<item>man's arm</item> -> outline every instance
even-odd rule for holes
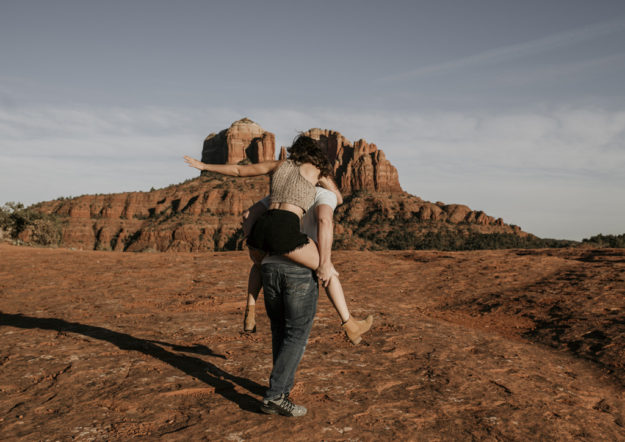
[[[317,237],[320,260],[320,264],[317,270],[317,274],[324,287],[328,285],[332,277],[338,275],[331,261],[331,253],[333,238],[333,208],[326,204],[321,204],[314,208],[318,225]]]

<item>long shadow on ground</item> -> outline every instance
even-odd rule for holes
[[[215,388],[215,392],[235,403],[244,410],[258,413],[260,402],[252,396],[235,391],[235,384],[246,389],[253,394],[260,395],[264,393],[265,387],[251,380],[233,375],[210,363],[196,357],[173,353],[156,344],[166,345],[176,350],[211,356],[226,359],[223,355],[217,354],[204,345],[196,345],[191,347],[179,346],[159,341],[153,341],[137,338],[128,334],[114,331],[101,327],[82,324],[55,318],[41,318],[25,316],[20,314],[7,314],[0,311],[0,326],[9,326],[25,329],[40,329],[81,334],[96,339],[109,342],[123,350],[137,351],[160,360],[185,373],[202,381]]]

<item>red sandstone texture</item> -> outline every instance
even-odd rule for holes
[[[244,118],[233,123],[229,128],[222,131],[217,134],[213,133],[208,136],[204,142],[201,158],[203,162],[209,163],[226,164],[235,164],[247,158],[256,163],[264,161],[275,160],[275,137],[273,133],[266,131],[256,123],[246,118]]]
[[[131,438],[174,440],[506,440],[625,440],[625,249],[579,249],[454,252],[408,251],[382,252],[339,251],[333,256],[354,315],[375,314],[374,327],[360,346],[351,346],[342,335],[337,316],[325,296],[321,296],[309,344],[296,376],[293,400],[310,408],[307,417],[294,419],[257,413],[271,367],[270,330],[260,301],[257,334],[240,334],[249,261],[245,252],[141,254],[0,246],[0,433],[3,440],[127,440]]]
[[[149,192],[138,192],[104,195],[88,195],[66,200],[49,201],[36,206],[38,210],[56,215],[65,221],[62,237],[62,246],[83,249],[130,251],[196,251],[222,249],[238,238],[235,233],[240,230],[242,212],[267,194],[268,180],[265,176],[240,180],[213,175],[208,175],[180,184]],[[30,234],[28,229],[21,234],[20,239],[28,242]],[[236,243],[228,248],[236,249]]]
[[[34,206],[37,210],[56,215],[63,221],[61,246],[92,250],[139,251],[204,251],[240,248],[242,243],[241,216],[243,211],[268,193],[268,177],[238,179],[209,174],[187,182],[152,191],[102,195],[87,195],[71,199],[50,201]],[[445,229],[461,235],[469,233],[508,233],[522,236],[527,234],[518,227],[506,224],[501,220],[461,205],[434,204],[404,192],[388,193],[376,192],[353,195],[336,211],[335,233],[338,247],[346,249],[381,248],[365,238],[379,238],[399,229],[405,232],[413,232],[416,236]],[[27,243],[31,240],[32,232],[27,228],[18,238]]]
[[[319,141],[323,149],[334,166],[335,178],[342,192],[349,194],[355,191],[382,192],[402,192],[396,168],[386,158],[383,152],[373,143],[369,144],[363,138],[352,143],[338,132],[315,128],[303,133]]]
[[[390,192],[401,192],[397,170],[386,158],[383,152],[374,144],[361,139],[353,143],[336,131],[315,128],[303,133],[318,140],[334,166],[336,180],[343,193],[349,194],[355,191]],[[244,118],[235,122],[227,129],[211,134],[205,139],[201,157],[203,162],[234,164],[247,159],[254,163],[275,159],[275,137],[273,133],[265,131],[261,126],[249,119]],[[286,150],[282,148],[280,154],[281,159],[286,157]]]
[[[202,177],[159,190],[105,195],[87,195],[71,199],[45,202],[35,206],[36,210],[56,215],[63,221],[61,246],[81,249],[127,251],[203,251],[241,248],[242,238],[240,229],[242,212],[268,193],[268,177],[238,179],[205,172]],[[337,247],[348,249],[379,249],[387,246],[366,238],[390,235],[395,231],[408,232],[416,237],[443,229],[458,235],[473,233],[507,233],[522,236],[528,235],[517,226],[505,224],[503,220],[459,204],[432,203],[402,191],[396,170],[377,146],[362,140],[352,143],[336,131],[312,129],[305,133],[318,140],[333,162],[337,181],[347,198],[345,203],[337,209],[336,226]],[[230,128],[209,136],[204,143],[202,158],[206,162],[237,163],[246,159],[253,162],[275,159],[275,136],[247,118],[232,124]],[[32,241],[32,229],[26,229],[18,238],[25,243]],[[286,150],[281,148],[280,158],[286,157]]]

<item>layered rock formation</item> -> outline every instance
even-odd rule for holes
[[[402,192],[396,168],[387,160],[383,151],[378,149],[376,145],[361,139],[353,143],[336,131],[313,128],[303,134],[318,140],[323,149],[334,166],[335,178],[342,192],[348,194],[358,191],[381,192]]]
[[[35,205],[33,209],[59,217],[64,223],[61,245],[86,249],[141,251],[196,251],[234,249],[242,246],[241,213],[268,193],[268,177],[239,179],[210,174],[198,178],[159,190],[106,195],[89,195],[67,200],[52,201]],[[333,162],[337,181],[347,199],[336,211],[336,245],[341,248],[381,249],[388,248],[418,248],[423,238],[435,245],[431,236],[443,234],[445,242],[454,236],[462,238],[494,233],[527,236],[519,227],[505,224],[502,220],[457,204],[431,203],[402,191],[396,170],[377,146],[362,139],[353,143],[334,130],[310,129],[306,134],[318,140]],[[275,136],[250,120],[242,119],[232,124],[230,128],[209,136],[205,141],[202,156],[203,162],[236,163],[246,159],[253,162],[275,159]],[[33,232],[25,229],[20,238],[27,243],[33,236]],[[283,147],[280,157],[287,155]]]
[[[336,248],[381,250],[388,249],[481,249],[480,243],[486,245],[484,236],[495,234],[508,235],[525,239],[537,238],[522,231],[519,226],[505,224],[501,218],[495,218],[480,211],[473,211],[467,206],[455,204],[432,203],[405,192],[391,193],[360,193],[347,198],[346,203],[338,207],[335,213],[335,244]]]
[[[184,183],[148,192],[137,192],[103,195],[87,195],[72,199],[52,201],[38,204],[32,208],[42,212],[56,215],[65,221],[60,245],[82,249],[138,251],[199,251],[241,248],[241,214],[248,207],[266,195],[269,180],[265,177],[257,177],[244,180],[215,176],[197,178]],[[31,234],[27,228],[19,238],[27,242]]]
[[[223,164],[236,164],[243,160],[248,159],[253,162],[261,162],[275,159],[275,134],[265,131],[261,126],[249,119],[244,118],[235,122],[228,128],[216,134],[212,132],[204,141],[201,159],[204,163]]]

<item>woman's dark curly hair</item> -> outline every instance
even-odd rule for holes
[[[303,135],[299,135],[294,141],[291,147],[286,150],[289,154],[289,159],[294,161],[299,164],[306,163],[310,163],[317,167],[320,171],[320,177],[333,177],[333,170],[328,158],[318,145],[317,141],[310,137]]]

